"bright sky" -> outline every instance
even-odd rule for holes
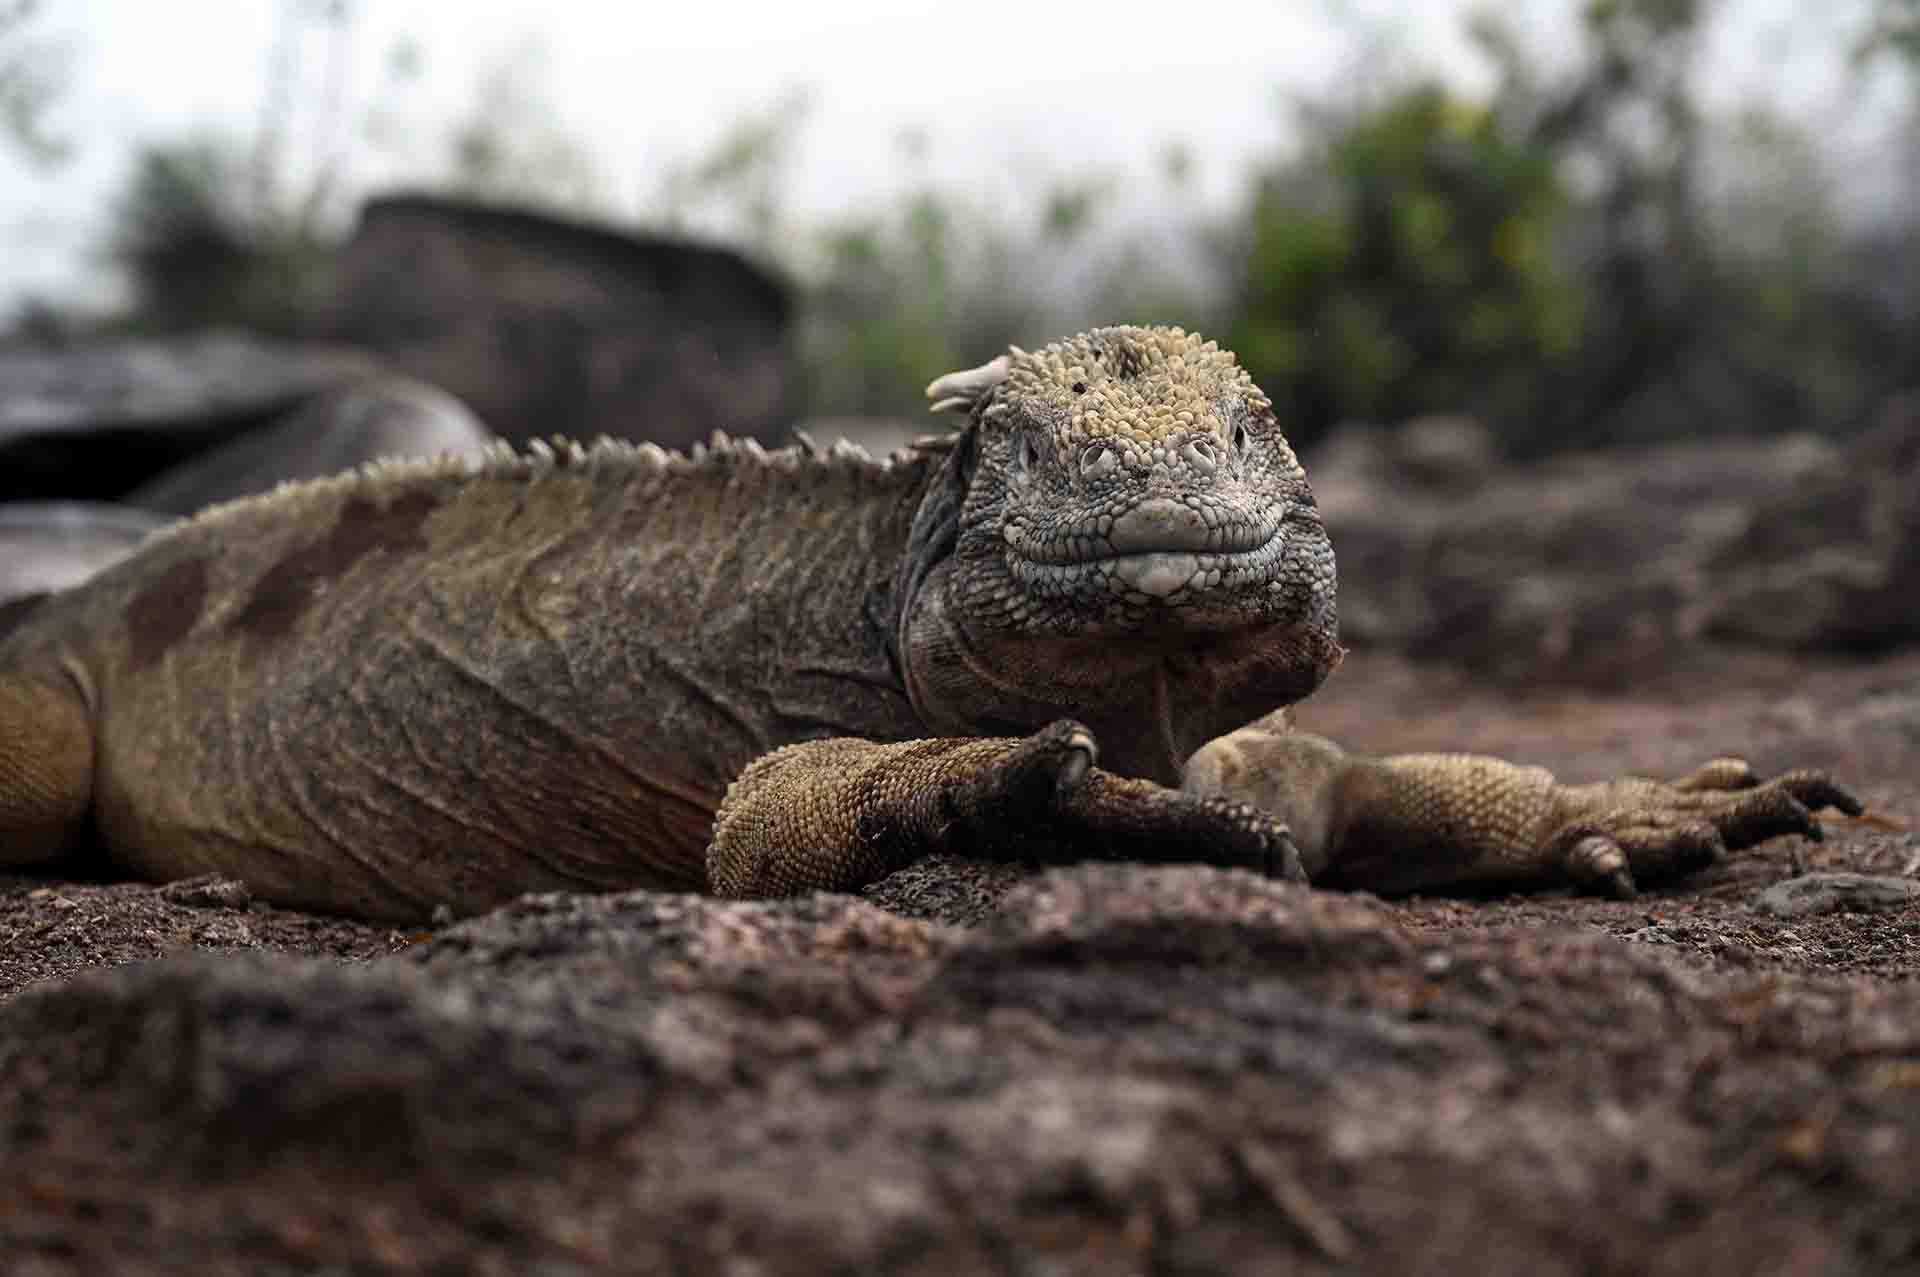
[[[314,34],[294,48],[303,111],[291,117],[290,150],[298,157],[340,152],[354,190],[444,172],[447,130],[470,106],[487,69],[533,47],[545,58],[541,84],[558,126],[591,152],[609,212],[634,217],[670,162],[697,154],[728,122],[798,86],[816,91],[790,191],[799,210],[818,214],[871,201],[902,179],[901,130],[925,130],[928,167],[942,176],[997,191],[1093,168],[1151,182],[1158,155],[1173,141],[1192,147],[1200,197],[1215,204],[1234,198],[1248,161],[1283,142],[1283,94],[1317,95],[1341,86],[1357,67],[1355,29],[1387,30],[1402,59],[1472,83],[1478,66],[1459,30],[1468,0],[1208,0],[1183,5],[1112,0],[1097,6],[1005,0],[815,0],[811,3],[583,3],[578,0],[345,0],[353,19],[339,79],[340,127],[325,128],[329,45]],[[0,321],[29,292],[65,299],[104,296],[97,251],[104,215],[139,143],[202,131],[251,141],[264,117],[277,34],[288,10],[310,12],[334,0],[47,0],[28,34],[67,50],[68,80],[52,126],[76,148],[68,164],[43,172],[0,148]],[[1858,116],[1835,82],[1835,42],[1867,0],[1804,7],[1793,0],[1732,0],[1737,19],[1708,58],[1707,90],[1725,104],[1753,95],[1789,101],[1802,118]],[[1544,47],[1564,46],[1573,0],[1517,6]],[[419,77],[382,97],[390,51],[409,40],[423,53]],[[369,143],[362,125],[383,100],[394,128],[386,145]]]

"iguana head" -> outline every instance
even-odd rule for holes
[[[1054,652],[1095,653],[1136,681],[1145,664],[1187,659],[1242,660],[1264,666],[1270,684],[1304,696],[1336,662],[1333,554],[1303,470],[1279,427],[1272,405],[1228,350],[1178,328],[1113,327],[1093,330],[1029,353],[1018,348],[980,368],[939,378],[928,389],[937,406],[967,415],[953,458],[943,609],[973,655],[1003,678],[1055,684],[1075,682]]]

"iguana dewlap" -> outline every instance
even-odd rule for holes
[[[1333,554],[1306,481],[1269,403],[1226,351],[1177,329],[1108,328],[941,379],[930,390],[964,425],[881,464],[855,449],[719,444],[688,457],[608,442],[465,462],[389,463],[214,508],[156,535],[134,556],[78,588],[0,616],[0,864],[31,865],[91,846],[129,873],[160,879],[220,871],[278,902],[387,919],[481,910],[523,891],[645,886],[753,895],[855,887],[932,851],[1033,858],[1193,859],[1390,890],[1490,879],[1630,891],[1635,877],[1686,871],[1765,836],[1819,832],[1809,807],[1858,805],[1815,772],[1758,784],[1742,764],[1721,760],[1682,782],[1561,787],[1543,770],[1459,755],[1364,759],[1286,727],[1283,713],[1337,665]]]

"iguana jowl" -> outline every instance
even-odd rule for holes
[[[130,560],[12,620],[0,644],[0,863],[26,865],[97,845],[122,869],[157,879],[222,871],[271,900],[386,919],[478,910],[526,890],[658,886],[745,895],[854,887],[934,849],[986,856],[1203,860],[1386,890],[1494,879],[1620,891],[1782,832],[1819,833],[1809,808],[1859,806],[1817,772],[1758,783],[1744,765],[1722,759],[1681,782],[1559,786],[1546,771],[1463,755],[1363,759],[1285,725],[1285,711],[1337,665],[1333,554],[1307,484],[1267,401],[1227,352],[1177,329],[1108,328],[939,380],[930,391],[966,419],[953,435],[876,464],[857,450],[720,445],[688,457],[609,443],[463,463],[392,463],[215,508],[158,535]]]

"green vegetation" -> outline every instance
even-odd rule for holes
[[[1296,414],[1320,425],[1348,416],[1391,421],[1437,409],[1468,409],[1506,421],[1538,413],[1545,388],[1577,354],[1583,321],[1578,280],[1552,249],[1568,222],[1568,200],[1552,154],[1521,135],[1493,109],[1460,100],[1438,85],[1419,85],[1367,110],[1319,122],[1316,150],[1259,177],[1252,196],[1244,261],[1236,282],[1229,341],[1274,396]]]
[[[134,291],[130,328],[162,332],[228,325],[279,334],[297,333],[323,290],[334,244],[300,209],[250,205],[241,194],[249,188],[246,169],[233,148],[208,138],[179,144],[148,146],[138,155],[133,175],[115,213],[108,255],[125,271]]]
[[[1430,411],[1478,414],[1515,453],[1713,432],[1858,429],[1890,392],[1920,380],[1920,219],[1912,200],[1848,201],[1853,174],[1836,172],[1806,125],[1751,105],[1720,117],[1702,105],[1702,51],[1726,7],[1703,0],[1582,0],[1572,56],[1548,60],[1513,28],[1483,13],[1469,30],[1493,75],[1476,93],[1417,73],[1348,76],[1368,88],[1347,100],[1297,105],[1297,142],[1245,174],[1237,207],[1203,213],[1195,200],[1192,152],[1172,147],[1151,178],[1075,172],[986,192],[937,181],[924,134],[902,135],[898,193],[882,204],[812,221],[795,214],[789,188],[813,96],[790,92],[736,123],[706,152],[670,166],[630,223],[726,238],[777,269],[799,289],[800,416],[917,414],[928,372],[981,361],[1000,347],[1105,320],[1177,322],[1220,334],[1241,353],[1307,441],[1344,419],[1391,421]],[[135,323],[157,329],[226,321],[294,331],[324,276],[338,176],[325,167],[295,199],[265,166],[278,154],[196,142],[153,147],[142,157],[119,208],[110,251],[134,283]],[[557,126],[535,49],[521,51],[484,78],[469,115],[451,134],[438,179],[445,189],[620,221],[589,156]],[[1896,71],[1909,98],[1904,181],[1920,183],[1920,0],[1860,0],[1857,32],[1833,51],[1857,78]],[[6,35],[33,0],[0,0],[0,119],[32,145],[53,80],[28,77],[10,100]],[[388,136],[422,57],[412,48],[394,62],[377,120]]]

